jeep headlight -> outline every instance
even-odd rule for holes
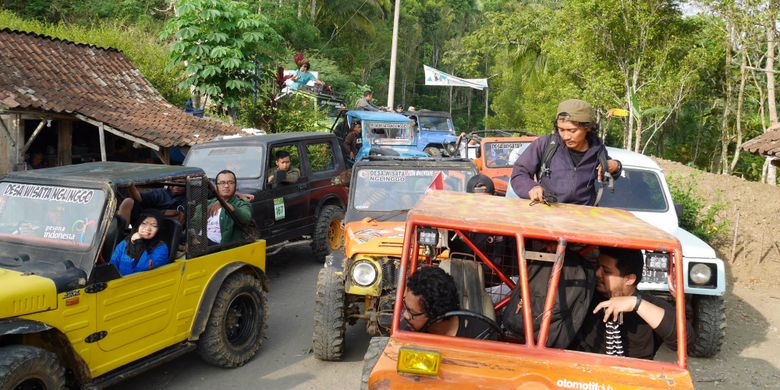
[[[711,279],[713,274],[712,269],[708,264],[702,263],[697,263],[692,265],[689,272],[689,277],[691,282],[698,285],[704,285],[709,283]]]
[[[364,261],[360,261],[355,264],[352,268],[351,278],[356,284],[360,286],[365,287],[372,285],[376,281],[377,275],[377,271],[375,267],[370,262]]]

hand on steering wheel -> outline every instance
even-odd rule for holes
[[[488,325],[489,328],[485,330],[474,338],[476,339],[485,340],[496,338],[490,336],[496,336],[502,333],[501,329],[495,321],[481,314],[466,310],[455,310],[443,314],[437,317],[430,319],[421,330],[423,332],[427,332],[427,329],[433,324],[456,316],[461,317],[466,317],[480,321]]]

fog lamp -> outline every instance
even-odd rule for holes
[[[441,358],[440,352],[428,350],[409,348],[400,348],[398,357],[397,370],[399,373],[403,373],[419,375],[429,375],[434,376],[438,374]]]
[[[646,252],[645,259],[645,265],[648,269],[667,272],[668,270],[668,254],[664,253],[656,252]]]
[[[690,268],[689,274],[690,280],[694,283],[698,285],[702,285],[707,284],[710,280],[712,276],[712,270],[707,264],[701,263],[697,263]]]
[[[352,280],[357,284],[364,287],[369,286],[375,282],[377,277],[377,272],[374,266],[368,262],[362,261],[364,262],[359,262],[353,266],[352,271]]]
[[[432,228],[417,228],[418,235],[417,240],[419,245],[432,246],[436,245],[438,242],[438,229]]]

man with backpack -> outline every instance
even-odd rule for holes
[[[619,178],[622,167],[621,161],[609,159],[604,143],[596,134],[598,128],[592,108],[586,101],[571,99],[559,103],[554,123],[554,134],[541,137],[534,141],[514,163],[510,183],[511,191],[507,191],[507,197],[516,196],[538,202],[550,203],[555,202],[579,204],[592,206],[598,203],[596,184],[597,179],[603,185],[606,180]]]

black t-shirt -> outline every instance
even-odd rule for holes
[[[575,167],[579,166],[580,162],[581,162],[586,152],[587,151],[580,152],[572,150],[567,148],[568,151],[571,157],[573,164]]]
[[[486,340],[496,340],[496,335],[489,325],[483,321],[459,315],[458,330],[455,337],[463,337],[477,339],[481,338],[486,339],[483,337],[479,337],[487,334],[491,335]]]

